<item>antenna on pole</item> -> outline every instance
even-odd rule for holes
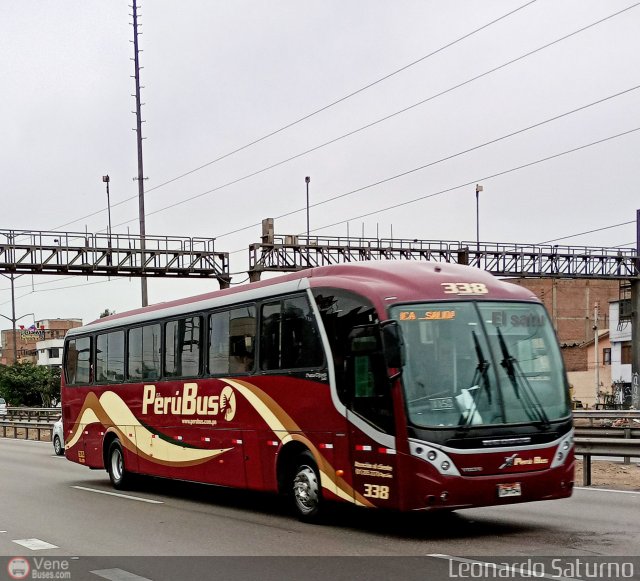
[[[136,121],[137,146],[138,166],[138,176],[133,179],[138,181],[139,216],[140,232],[141,258],[141,265],[143,273],[141,277],[141,298],[143,307],[148,305],[147,279],[144,275],[144,268],[146,260],[145,251],[146,247],[145,238],[146,233],[145,224],[144,191],[144,179],[142,145],[143,138],[142,133],[141,101],[140,94],[141,90],[140,81],[139,47],[138,42],[139,30],[137,4],[137,0],[132,0],[133,33],[134,55],[134,77],[135,81]]]

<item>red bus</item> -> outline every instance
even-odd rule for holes
[[[327,500],[405,511],[446,510],[569,497],[574,483],[574,445],[568,385],[556,336],[544,307],[528,290],[499,280],[479,269],[440,263],[370,262],[314,268],[269,280],[113,315],[67,332],[62,387],[66,457],[93,469],[106,469],[115,488],[124,488],[134,473],[286,494],[300,519],[316,519]]]

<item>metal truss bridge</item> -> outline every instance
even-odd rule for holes
[[[251,280],[258,280],[263,272],[290,272],[312,267],[369,260],[415,260],[443,262],[476,266],[500,277],[561,278],[592,278],[618,280],[632,280],[640,278],[638,253],[632,249],[606,248],[575,246],[506,244],[498,243],[418,240],[414,239],[394,239],[288,236],[264,236],[263,242],[249,245],[249,273]]]
[[[31,274],[152,277],[206,277],[218,279],[221,287],[229,286],[229,253],[214,251],[214,238],[162,237],[145,235],[144,242],[140,236],[117,234],[94,234],[75,232],[0,230],[0,272],[11,274]]]
[[[251,280],[259,280],[262,272],[288,272],[319,266],[370,260],[415,260],[444,262],[476,266],[500,277],[558,278],[594,278],[627,281],[640,280],[638,253],[632,249],[547,245],[532,245],[403,239],[334,237],[276,236],[268,230],[260,242],[249,246],[249,273]],[[164,236],[145,236],[144,241],[138,235],[41,231],[0,230],[0,273],[66,275],[216,278],[223,288],[230,283],[229,253],[214,250],[214,239]]]

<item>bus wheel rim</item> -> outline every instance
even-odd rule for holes
[[[115,449],[112,455],[112,470],[115,480],[117,481],[121,480],[123,472],[123,462],[122,455],[119,449]]]
[[[298,508],[303,514],[308,514],[316,510],[319,502],[319,490],[317,477],[313,469],[308,466],[302,466],[299,469],[294,480],[293,487],[295,501]]]

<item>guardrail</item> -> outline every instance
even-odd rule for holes
[[[62,413],[60,407],[48,408],[8,407],[6,415],[0,416],[0,437],[33,439],[34,434],[40,440],[51,441],[53,429],[53,423],[59,419]]]
[[[575,436],[575,454],[583,456],[583,486],[591,486],[591,468],[592,456],[612,456],[623,457],[624,464],[630,464],[630,457],[640,457],[640,410],[594,410],[590,411],[574,411]],[[588,426],[581,426],[584,420],[588,420]],[[600,422],[599,427],[595,422]]]
[[[12,420],[0,419],[0,431],[1,437],[32,439],[31,437],[35,432],[38,442],[42,440],[44,435],[46,435],[45,441],[51,441],[53,429],[53,422],[28,422],[17,422]]]
[[[62,415],[62,411],[60,407],[46,408],[16,407],[8,407],[6,416],[2,419],[8,419],[14,421],[44,421],[53,423]]]

